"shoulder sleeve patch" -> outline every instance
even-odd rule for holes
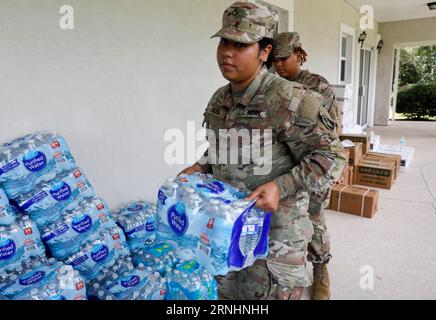
[[[312,125],[316,123],[319,115],[322,104],[322,100],[319,94],[309,91],[304,98],[297,111],[295,119],[295,123],[308,124],[312,124]]]

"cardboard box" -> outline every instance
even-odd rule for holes
[[[338,185],[332,188],[331,200],[330,209],[346,213],[371,219],[374,216],[378,209],[379,195],[379,191],[360,187]]]
[[[349,150],[349,164],[350,166],[354,166],[358,164],[361,160],[363,156],[363,144],[358,142],[355,142],[353,147],[347,147],[344,149]]]
[[[354,184],[372,187],[390,190],[393,184],[395,175],[395,166],[393,163],[375,162],[366,162],[363,160],[356,166],[356,170],[354,176]]]
[[[365,156],[364,160],[373,161],[386,162],[390,162],[394,164],[395,166],[395,179],[397,179],[399,175],[401,166],[401,156],[397,155],[393,155],[385,154],[370,152],[369,154]]]
[[[370,150],[369,149],[370,146],[368,136],[364,135],[348,134],[341,134],[339,137],[340,141],[349,140],[356,143],[357,142],[362,143],[363,145],[362,151],[363,155],[364,155],[368,154]]]
[[[350,84],[342,84],[338,85],[333,85],[331,86],[334,92],[336,97],[340,99],[351,99],[353,96],[353,86]]]
[[[380,146],[381,136],[379,135],[373,135],[371,136],[370,137],[370,151],[373,152],[377,152],[379,150]]]
[[[406,172],[407,170],[410,166],[412,162],[413,162],[415,149],[414,148],[406,147],[401,148],[400,146],[386,145],[381,145],[379,151],[380,153],[396,155],[400,155],[401,157],[401,163],[400,172]]]
[[[396,162],[393,160],[383,159],[375,157],[372,158],[367,156],[361,160],[361,163],[370,164],[390,166],[391,167],[394,169],[394,180],[398,179],[397,178],[397,173]]]
[[[355,168],[354,166],[350,166],[349,169],[348,185],[350,185],[350,186],[354,184],[354,168]]]
[[[335,184],[339,185],[337,184],[347,185],[347,179],[346,181],[347,177],[346,176],[349,171],[349,167],[348,164],[346,164],[340,178],[339,179]]]
[[[346,171],[344,175],[344,177],[342,185],[352,185],[353,183],[354,168],[353,166],[349,166]]]

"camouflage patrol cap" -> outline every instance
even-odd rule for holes
[[[295,49],[299,48],[302,49],[302,46],[299,33],[295,32],[285,32],[279,34],[276,38],[274,42],[274,54],[276,58],[285,58],[289,56],[295,52]]]
[[[249,44],[258,42],[264,38],[274,39],[278,21],[278,15],[276,12],[272,12],[265,6],[254,3],[242,1],[238,1],[231,5],[223,14],[222,29],[215,34],[212,38],[216,37],[220,37],[241,43],[245,43]]]

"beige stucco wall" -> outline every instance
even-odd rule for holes
[[[358,10],[343,0],[330,0],[326,1],[310,0],[295,0],[294,9],[294,30],[300,33],[303,45],[309,55],[309,61],[304,67],[313,72],[321,74],[325,77],[333,84],[339,83],[339,74],[341,30],[341,23],[355,29],[354,68],[354,73],[353,82],[354,90],[353,105],[355,113],[354,117],[357,118],[357,99],[360,53],[360,46],[357,41],[360,31],[360,24],[361,16]],[[368,36],[364,46],[369,49],[376,47],[379,24],[374,20],[374,29],[367,30]],[[373,52],[373,61],[377,60],[377,54]],[[375,75],[376,64],[372,68]],[[369,110],[370,114],[373,110]]]
[[[309,54],[309,61],[306,66],[315,72],[323,74],[333,83],[337,83],[339,75],[339,64],[340,32],[340,24],[343,23],[359,31],[360,15],[357,9],[342,0],[330,0],[326,1],[312,0],[295,0],[295,5],[294,30],[301,34],[303,45]],[[367,43],[373,42],[378,31],[378,24],[375,22],[375,30],[369,30]]]
[[[228,0],[73,0],[1,0],[0,21],[0,62],[0,106],[1,110],[0,143],[36,130],[54,130],[65,136],[78,162],[93,184],[98,194],[108,201],[111,206],[135,199],[155,200],[158,188],[167,176],[176,175],[182,166],[169,166],[164,163],[164,133],[171,128],[178,128],[186,132],[186,120],[195,120],[201,126],[203,111],[214,91],[225,83],[216,64],[216,48],[218,41],[209,37],[221,27],[222,12],[234,1]],[[64,31],[59,28],[59,8],[68,3],[74,8],[75,30]]]
[[[427,18],[425,19],[409,20],[400,22],[380,23],[380,32],[384,42],[384,46],[379,57],[378,71],[377,76],[377,89],[375,115],[375,123],[379,125],[388,125],[389,121],[389,111],[391,88],[393,73],[394,45],[411,44],[423,44],[426,42],[436,41],[436,18]]]

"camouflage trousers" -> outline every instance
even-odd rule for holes
[[[328,263],[332,257],[330,250],[330,237],[328,232],[323,208],[318,214],[310,214],[310,219],[312,223],[314,231],[312,239],[308,247],[308,261],[318,264],[324,263]]]
[[[317,264],[328,263],[332,257],[330,251],[330,237],[328,232],[324,213],[324,209],[329,207],[330,203],[330,198],[331,194],[330,189],[324,196],[324,201],[321,206],[320,206],[313,202],[309,202],[309,209],[310,219],[312,223],[314,231],[314,234],[309,244],[308,249],[309,252],[308,257],[308,261]]]
[[[292,289],[296,287],[309,287],[311,283],[306,270],[306,263],[308,251],[308,244],[313,235],[313,227],[307,210],[308,204],[307,196],[300,194],[294,197],[290,197],[280,202],[279,210],[272,215],[269,243],[269,253],[267,259],[258,261],[252,266],[237,272],[231,272],[225,276],[217,277],[219,295],[220,299],[229,300],[288,300]]]

